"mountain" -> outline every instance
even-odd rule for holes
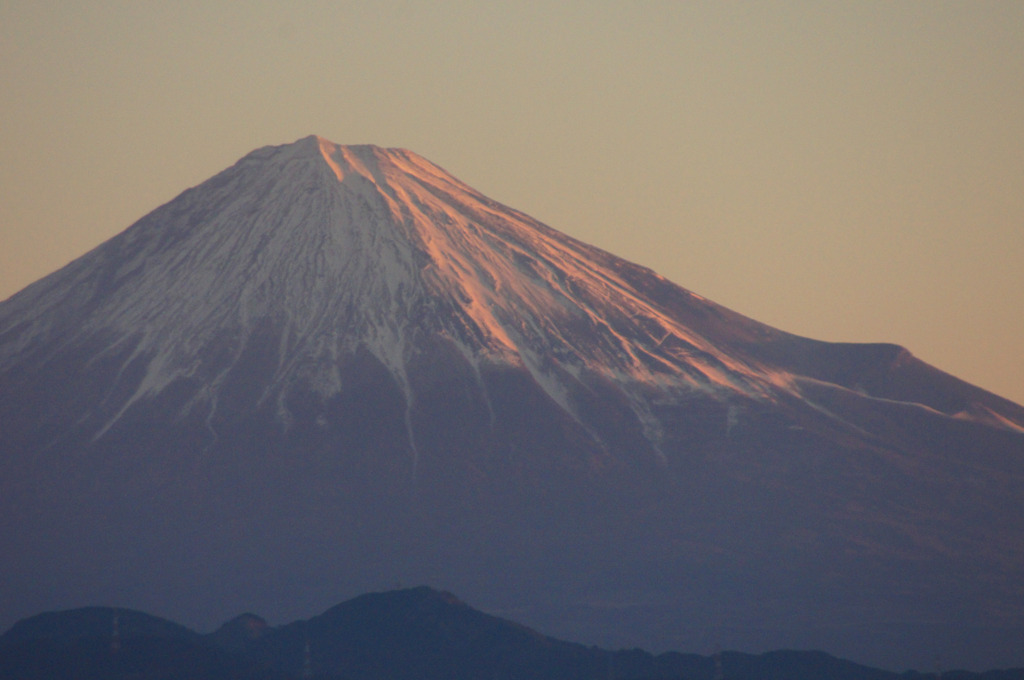
[[[778,651],[759,655],[725,652],[709,657],[673,652],[654,655],[639,649],[610,651],[549,638],[518,624],[477,611],[448,593],[422,587],[363,595],[333,607],[319,616],[273,628],[251,613],[235,618],[210,635],[203,636],[139,612],[98,607],[42,614],[20,622],[0,638],[0,678],[24,680],[102,677],[244,679],[268,680],[305,677],[369,680],[385,677],[395,680],[445,680],[486,678],[544,680],[562,680],[604,678],[623,680],[711,680],[716,677],[744,680],[783,678],[790,680],[923,680],[934,676],[911,671],[901,675],[852,663],[820,652]],[[943,674],[959,680],[1021,680],[1024,668],[976,674],[962,671]],[[246,630],[243,644],[222,634],[228,630]]]
[[[20,621],[0,637],[0,677],[4,680],[107,680],[111,678],[167,678],[186,677],[201,680],[217,680],[244,677],[238,673],[255,667],[207,642],[204,637],[175,623],[137,611],[107,607],[89,607],[68,611],[48,612]],[[283,675],[263,676],[268,680],[283,679]]]
[[[108,602],[162,612],[207,629],[231,612],[257,610],[283,621],[328,602],[405,582],[437,584],[552,635],[606,645],[688,650],[816,648],[886,668],[930,667],[936,656],[966,668],[1024,665],[1024,408],[929,367],[898,346],[824,343],[791,335],[731,312],[644,269],[558,232],[487,198],[421,157],[404,150],[345,146],[313,137],[259,150],[148,215],[116,237],[0,304],[0,582],[0,612],[11,621],[37,611]]]
[[[591,678],[607,674],[610,652],[549,638],[518,624],[474,610],[449,593],[423,587],[364,595],[338,605],[316,617],[284,626],[250,646],[250,652],[265,667],[279,668],[299,675],[308,662],[311,670],[356,678],[515,678]],[[657,670],[650,655],[644,655],[648,672]]]

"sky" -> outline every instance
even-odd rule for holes
[[[829,341],[899,343],[936,367],[1023,404],[1024,400],[1024,3],[987,1],[631,2],[626,0],[369,2],[180,0],[176,2],[3,0],[0,14],[0,300],[62,266],[256,148],[318,134],[340,144],[370,143],[413,149],[489,196],[580,239],[641,264],[729,308],[789,332]]]

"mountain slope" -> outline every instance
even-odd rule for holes
[[[939,648],[963,655],[964,665],[1007,665],[1017,658],[1024,600],[1024,521],[1017,512],[1024,490],[1024,409],[923,364],[897,346],[823,343],[793,336],[735,314],[635,265],[581,243],[488,199],[414,153],[368,146],[345,147],[311,136],[290,145],[263,148],[151,213],[120,235],[0,304],[0,510],[5,518],[0,576],[9,584],[0,608],[11,615],[112,597],[210,624],[232,611],[256,608],[280,618],[301,606],[402,581],[431,582],[464,592],[493,609],[522,608],[527,622],[571,638],[656,647],[819,647],[881,665],[926,665]]]
[[[248,666],[205,641],[204,637],[175,623],[137,611],[105,607],[90,607],[69,611],[48,612],[20,621],[0,637],[0,678],[14,680],[47,679],[157,678],[182,677],[211,680],[245,677],[241,674]],[[260,677],[282,677],[268,674]],[[254,672],[246,677],[258,677]]]

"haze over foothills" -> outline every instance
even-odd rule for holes
[[[0,85],[4,94],[0,152],[0,300],[63,265],[255,148],[317,134],[344,144],[367,143],[408,148],[436,162],[477,189],[566,233],[637,262],[714,301],[785,330],[824,340],[896,342],[945,371],[1024,404],[1024,140],[1024,4],[1016,2],[694,4],[673,2],[300,2],[60,3],[13,0],[0,4]]]

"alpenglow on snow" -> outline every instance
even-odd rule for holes
[[[292,144],[260,148],[73,262],[0,304],[0,514],[0,580],[8,585],[0,607],[11,618],[95,601],[156,611],[202,629],[246,610],[285,621],[362,592],[421,582],[444,588],[552,634],[590,644],[705,650],[720,644],[739,649],[815,648],[884,667],[928,666],[938,641],[966,667],[1024,664],[1017,643],[1024,628],[1024,517],[1024,409],[928,366],[896,345],[824,343],[792,335],[736,314],[639,266],[566,236],[481,194],[430,162],[406,150],[340,145],[309,136]]]

